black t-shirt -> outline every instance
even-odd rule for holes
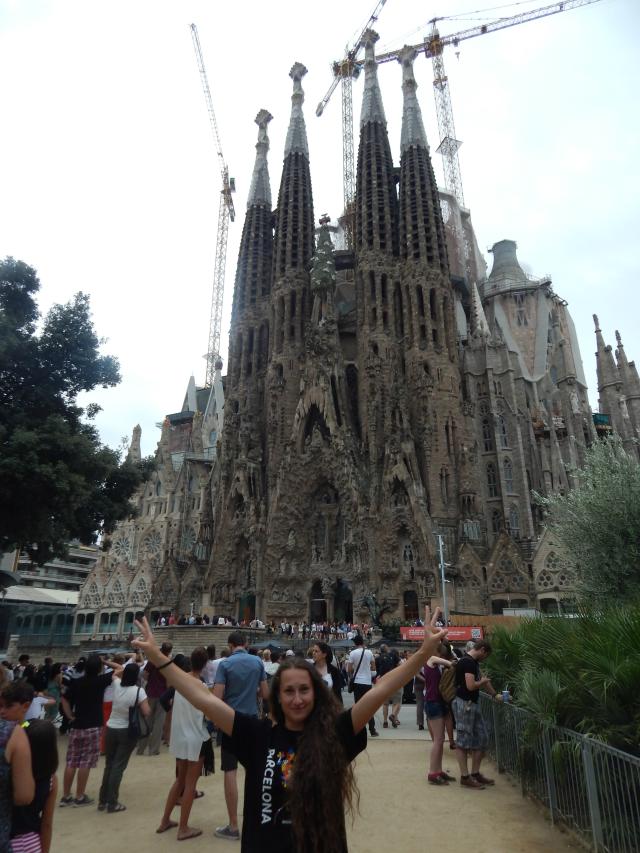
[[[89,678],[85,676],[72,680],[66,692],[66,697],[74,712],[75,719],[71,726],[76,729],[81,729],[103,727],[103,716],[102,707],[104,690],[112,683],[112,673]]]
[[[456,665],[455,672],[456,696],[466,701],[468,700],[478,703],[479,690],[469,691],[466,686],[466,681],[465,677],[466,673],[472,673],[476,682],[480,677],[480,670],[479,663],[468,655],[465,655]]]
[[[232,735],[228,744],[246,770],[241,853],[294,853],[290,816],[286,806],[286,789],[295,761],[299,732],[290,731],[283,726],[275,725],[269,720],[261,720],[236,711]],[[353,731],[350,709],[338,715],[336,726],[338,737],[342,744],[348,761],[352,761],[367,745],[366,727],[356,736]],[[343,829],[345,840],[344,851],[336,849],[335,853],[346,853],[346,834]],[[336,820],[342,821],[344,828],[344,815],[336,815]]]
[[[394,669],[398,664],[399,658],[391,653],[381,653],[376,660],[376,668],[377,676],[380,677]]]

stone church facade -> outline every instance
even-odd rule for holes
[[[589,444],[613,428],[632,446],[640,427],[640,380],[619,339],[616,359],[597,328],[600,415],[592,416],[575,329],[565,301],[555,293],[550,279],[529,277],[519,265],[514,241],[496,242],[489,276],[475,239],[469,213],[437,187],[416,91],[411,49],[401,54],[403,111],[399,166],[393,162],[375,64],[375,32],[367,35],[355,206],[347,215],[350,248],[335,249],[327,216],[316,227],[303,103],[304,65],[294,64],[292,106],[277,201],[273,208],[267,162],[269,112],[259,112],[257,152],[235,278],[227,374],[224,380],[224,423],[217,435],[216,464],[196,470],[200,498],[187,565],[179,567],[175,550],[177,514],[133,521],[140,543],[155,529],[161,543],[155,564],[135,550],[112,554],[86,583],[81,606],[96,606],[100,588],[107,596],[118,572],[125,595],[144,579],[147,609],[184,611],[189,600],[208,613],[267,620],[368,619],[373,606],[401,619],[415,618],[425,603],[442,601],[437,537],[443,538],[449,608],[460,613],[492,613],[512,605],[557,611],[575,585],[545,533],[531,492],[547,494],[569,490]],[[164,428],[159,457],[167,490],[186,489],[169,461]]]
[[[155,469],[149,481],[141,486],[131,499],[137,516],[118,524],[80,591],[74,626],[74,640],[126,636],[132,628],[135,615],[173,612],[190,613],[192,606],[199,609],[203,592],[202,578],[210,557],[213,527],[211,515],[211,482],[218,439],[223,425],[223,385],[218,364],[212,388],[197,389],[192,376],[180,411],[166,416],[161,425],[161,435],[155,455]],[[141,429],[136,425],[129,450],[130,459],[140,460]]]

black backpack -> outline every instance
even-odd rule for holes
[[[376,664],[376,671],[378,678],[395,668],[396,664],[391,654],[387,653],[382,653],[378,658]]]

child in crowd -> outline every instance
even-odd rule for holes
[[[42,709],[55,703],[55,699],[42,693],[36,693],[32,685],[23,680],[11,682],[5,685],[0,692],[0,715],[6,720],[21,723],[26,720],[37,719],[42,716]]]
[[[21,724],[25,719],[27,713],[30,709],[34,700],[35,692],[33,687],[25,681],[21,680],[15,680],[4,686],[0,692],[0,715],[4,720]]]
[[[35,785],[35,796],[29,805],[14,806],[12,815],[11,838],[11,846],[13,853],[49,853],[51,845],[54,812],[57,793],[57,780],[56,773],[58,765],[57,734],[54,724],[45,720],[33,719],[22,724],[31,748],[31,764]]]

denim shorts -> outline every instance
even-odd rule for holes
[[[438,701],[425,701],[425,709],[427,718],[434,719],[445,717],[447,713],[447,708],[444,702]]]

